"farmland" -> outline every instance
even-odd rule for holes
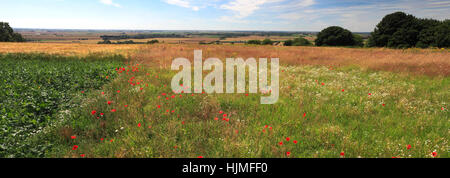
[[[24,146],[13,149],[3,146],[2,157],[115,157],[119,158],[148,157],[158,158],[197,157],[246,157],[297,158],[382,157],[419,158],[448,157],[448,105],[450,81],[449,77],[449,49],[415,49],[399,50],[379,48],[361,49],[329,47],[297,47],[233,45],[158,44],[154,45],[119,45],[32,43],[0,43],[0,53],[14,53],[1,55],[2,66],[12,66],[6,70],[2,70],[2,79],[7,85],[18,89],[1,91],[29,91],[32,97],[20,97],[29,95],[4,93],[11,107],[6,113],[26,114],[17,109],[27,109],[27,98],[33,99],[29,106],[38,106],[47,99],[51,103],[45,113],[29,112],[36,115],[11,117],[6,114],[2,121],[2,134],[6,134],[7,143],[14,143],[12,133],[34,133],[42,127],[44,131],[31,135],[24,134]],[[280,101],[273,105],[259,105],[260,94],[173,94],[169,84],[176,71],[168,70],[172,60],[177,57],[193,59],[193,49],[202,49],[205,57],[217,57],[221,59],[228,57],[278,57],[282,66],[280,73]],[[59,113],[68,109],[71,113],[58,118]],[[52,54],[13,54],[22,52]]]
[[[0,88],[1,105],[0,116],[2,118],[0,122],[0,157],[24,157],[32,155],[39,155],[47,145],[42,145],[38,144],[30,145],[27,139],[40,132],[53,123],[59,122],[62,118],[64,114],[70,113],[70,109],[78,107],[81,104],[82,96],[92,90],[96,90],[117,75],[110,70],[119,66],[122,62],[123,58],[119,56],[102,57],[90,56],[84,58],[70,57],[52,56],[44,54],[17,54],[4,54],[0,55],[0,64],[4,67],[0,72],[0,81],[2,81]]]

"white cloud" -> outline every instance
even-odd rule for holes
[[[233,11],[236,15],[233,17],[240,18],[244,18],[251,15],[263,5],[269,3],[280,2],[284,0],[235,0],[233,1],[232,1],[227,4],[221,5],[219,8]]]
[[[191,9],[195,11],[201,10],[200,9],[200,7],[193,5],[192,5],[190,1],[186,0],[165,0],[165,2],[169,4],[178,6]]]
[[[117,3],[114,3],[113,0],[100,0],[100,2],[106,5],[109,5],[117,7],[121,7],[121,5]]]

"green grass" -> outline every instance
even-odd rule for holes
[[[260,94],[252,94],[248,96],[242,94],[194,94],[175,95],[171,93],[170,82],[175,73],[168,71],[139,66],[139,71],[134,71],[128,65],[129,73],[123,72],[112,82],[105,85],[98,91],[89,93],[81,107],[74,108],[70,118],[35,139],[36,143],[44,139],[53,144],[45,153],[46,157],[149,157],[157,158],[194,157],[238,157],[253,158],[266,157],[339,158],[341,153],[345,152],[345,157],[373,157],[430,158],[433,151],[437,153],[437,157],[448,157],[448,139],[449,117],[448,108],[450,79],[446,77],[442,78],[432,78],[362,70],[357,67],[344,67],[331,70],[325,67],[301,66],[283,67],[281,75],[281,94],[279,102],[274,105],[260,105]],[[229,121],[223,120],[224,113]],[[74,145],[78,146],[77,150],[72,149]],[[407,145],[411,145],[411,149],[407,150]],[[101,96],[100,91],[106,92]],[[96,115],[91,114],[95,109]],[[112,101],[111,106],[106,103]],[[76,136],[76,140],[69,137]]]
[[[0,71],[0,138],[0,157],[19,157],[42,156],[44,151],[49,145],[42,142],[31,143],[28,140],[41,132],[49,125],[58,121],[72,109],[81,106],[83,98],[79,97],[82,93],[87,93],[92,90],[96,90],[116,76],[116,73],[112,72],[114,68],[120,66],[124,58],[120,56],[98,57],[100,56],[89,56],[84,58],[72,57],[53,56],[42,54],[0,54],[0,65],[2,68]],[[105,78],[109,75],[109,79]]]

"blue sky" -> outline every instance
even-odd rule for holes
[[[283,31],[318,31],[328,26],[337,25],[357,32],[371,31],[384,15],[397,11],[403,11],[422,18],[450,19],[450,0],[396,0],[392,1],[382,0],[249,0],[108,0],[0,0],[0,21],[7,21],[15,28],[47,28],[70,29],[130,29],[153,30],[246,30]]]

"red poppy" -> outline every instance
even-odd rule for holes
[[[341,151],[340,156],[345,156],[345,154],[346,153],[342,152]]]
[[[161,105],[156,106],[159,108],[161,108]]]
[[[382,104],[382,106],[386,106],[386,104]]]
[[[342,92],[345,92],[345,89],[342,89]]]
[[[264,132],[265,132],[265,129],[261,130]]]
[[[141,123],[138,123],[138,127],[141,127]]]
[[[124,107],[128,107],[128,105],[124,105]]]
[[[288,141],[289,143],[290,139],[289,136],[288,138],[287,136],[286,141]]]
[[[283,145],[283,142],[279,142],[279,145]]]
[[[306,117],[306,113],[305,114],[304,112],[303,117]]]
[[[100,113],[101,116],[105,115],[103,114],[105,113]]]
[[[107,104],[110,105],[112,104],[112,101],[108,101]]]
[[[76,136],[71,136],[71,139],[76,139]]]
[[[326,85],[324,84],[326,83],[321,83],[322,86]]]
[[[412,146],[411,145],[407,145],[407,150],[410,150]]]
[[[198,156],[198,158],[203,158],[203,156]]]
[[[287,152],[286,155],[289,157],[291,154],[291,152]]]
[[[97,114],[96,113],[96,111],[94,110],[90,113],[93,115]]]
[[[293,143],[296,144],[299,142],[296,140],[294,140]]]
[[[117,93],[120,93],[120,90],[118,90]]]
[[[80,156],[84,158],[85,156],[85,154],[81,154]]]
[[[367,94],[370,96],[373,94],[371,93]]]
[[[213,119],[217,121],[218,121],[218,120],[217,116],[216,118]]]
[[[438,156],[437,155],[437,152],[433,152],[432,155],[434,157]]]
[[[78,145],[74,145],[72,149],[73,150],[77,150],[78,149]]]
[[[116,112],[117,110],[116,109],[112,109],[111,112]]]
[[[265,125],[265,128],[268,128],[268,125]]]

